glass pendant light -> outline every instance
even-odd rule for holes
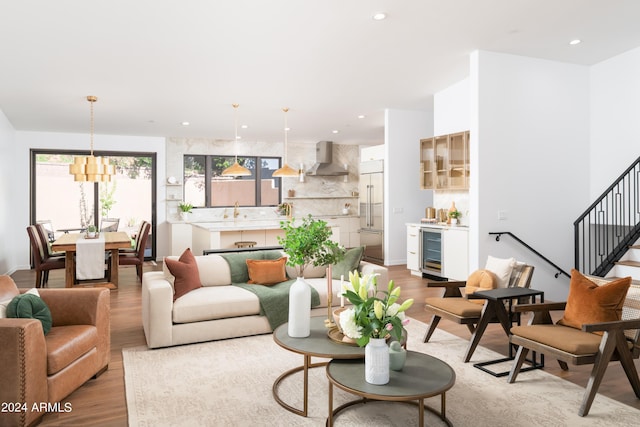
[[[226,176],[250,176],[252,171],[242,166],[238,162],[237,148],[236,146],[236,150],[235,160],[234,164],[227,168],[222,171],[221,175]],[[232,104],[234,111],[234,124],[235,132],[234,143],[237,146],[238,137],[238,133],[237,129],[238,125],[237,116],[237,110],[240,104]]]
[[[287,125],[287,112],[290,110],[287,108],[283,108],[284,116],[284,165],[280,168],[275,171],[272,175],[274,177],[298,177],[299,171],[290,167],[287,163],[287,156],[288,140],[287,136],[289,129]]]

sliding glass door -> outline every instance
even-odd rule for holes
[[[96,156],[108,156],[111,164],[116,166],[116,173],[110,182],[75,182],[73,176],[69,174],[69,167],[75,155],[86,155],[86,153],[32,149],[31,154],[31,223],[42,221],[49,221],[56,236],[66,232],[78,232],[90,224],[96,225],[99,229],[110,226],[109,230],[125,231],[134,237],[142,220],[150,221],[152,229],[145,252],[145,257],[155,260],[156,198],[155,190],[156,170],[156,153],[95,152]]]

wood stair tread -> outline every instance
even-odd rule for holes
[[[633,280],[632,278],[631,284],[635,286],[640,286],[640,280]],[[622,277],[614,276],[610,277],[605,278],[612,281],[619,279],[623,278]]]
[[[631,245],[633,246],[629,246],[629,249],[640,249],[640,245]]]
[[[614,264],[621,265],[636,267],[640,267],[640,262],[636,261],[633,261],[626,260],[622,261],[618,261]]]

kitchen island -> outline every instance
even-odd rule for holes
[[[280,226],[280,219],[262,220],[232,220],[200,222],[190,222],[177,221],[171,223],[171,248],[172,254],[180,254],[186,247],[190,247],[195,254],[202,254],[205,249],[226,249],[235,248],[235,242],[246,241],[256,241],[256,247],[271,246],[279,246],[278,237],[285,235]],[[345,244],[341,242],[341,227],[328,218],[320,218],[326,221],[332,230],[332,239],[338,243]]]

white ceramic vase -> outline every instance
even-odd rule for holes
[[[366,382],[376,385],[383,385],[389,383],[389,372],[390,368],[389,361],[389,349],[385,339],[381,338],[371,338],[365,348],[365,378]]]
[[[180,217],[182,221],[188,221],[189,217],[189,212],[180,211]]]
[[[302,277],[298,277],[296,281],[291,285],[289,295],[288,336],[296,338],[303,338],[310,336],[310,321],[311,299],[311,289],[309,285]]]

